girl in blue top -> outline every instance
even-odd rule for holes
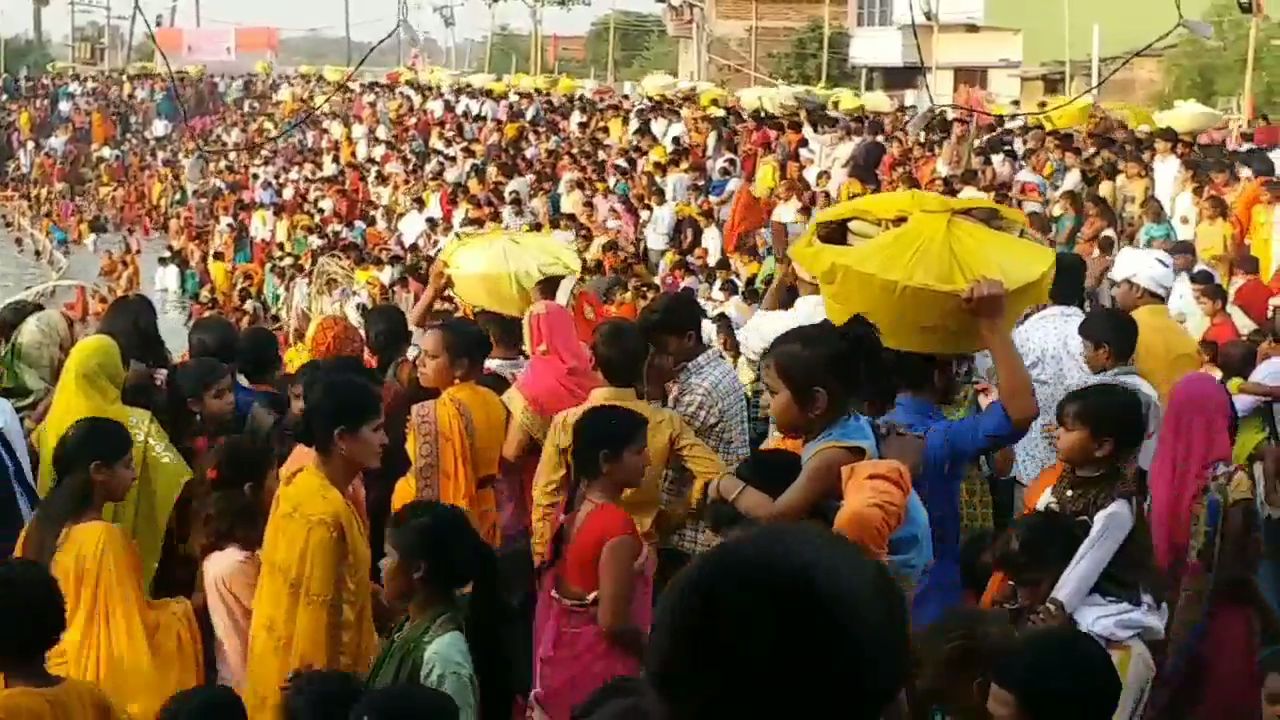
[[[883,363],[884,350],[874,325],[859,315],[838,327],[826,321],[789,330],[776,339],[762,359],[762,378],[770,397],[769,413],[782,436],[802,440],[800,475],[776,500],[730,475],[711,484],[708,499],[724,499],[744,514],[758,520],[792,520],[810,517],[822,503],[837,502],[843,497],[843,470],[848,465],[880,457],[880,443],[869,415],[883,413],[891,400],[883,380],[887,371]],[[886,559],[891,571],[906,585],[914,586],[932,558],[926,512],[914,490],[896,495],[885,515],[896,527],[889,538]],[[894,495],[892,488],[886,488],[886,496]]]
[[[1153,248],[1165,250],[1177,240],[1174,226],[1170,222],[1160,202],[1154,198],[1148,198],[1142,209],[1143,223],[1136,237],[1138,246],[1144,248]]]

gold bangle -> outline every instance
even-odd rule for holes
[[[739,479],[738,480],[741,484],[739,488],[735,491],[732,494],[726,501],[731,505],[733,505],[738,497],[744,492],[747,487],[747,484]]]

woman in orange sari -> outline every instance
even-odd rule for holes
[[[436,500],[463,508],[484,540],[496,547],[500,542],[494,486],[498,476],[499,461],[506,432],[507,412],[497,394],[475,382],[483,373],[483,364],[492,348],[488,335],[473,321],[453,317],[427,331],[418,361],[419,384],[442,391],[438,398],[416,404],[411,408],[406,446],[411,462],[410,472],[396,483],[392,498],[392,513],[415,499]]]
[[[315,460],[287,480],[282,477],[271,508],[260,553],[261,569],[255,593],[250,631],[245,698],[249,718],[270,720],[281,717],[281,689],[291,673],[301,668],[344,671],[359,674],[367,673],[378,648],[372,617],[373,599],[369,538],[352,504],[345,496],[351,483],[364,471],[379,465],[386,442],[380,394],[374,383],[350,374],[334,373],[320,377],[303,413],[298,440],[315,449]]]

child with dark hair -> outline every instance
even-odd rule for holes
[[[179,692],[172,696],[160,710],[156,720],[247,720],[247,714],[243,702],[233,689],[225,685],[204,685]]]
[[[1030,610],[1030,625],[1073,624],[1107,644],[1118,668],[1125,668],[1125,697],[1140,714],[1156,670],[1145,642],[1162,639],[1169,608],[1154,595],[1158,583],[1145,513],[1145,495],[1141,481],[1129,469],[1146,433],[1142,402],[1135,390],[1115,384],[1101,383],[1071,391],[1058,407],[1057,438],[1059,458],[1064,467],[1062,474],[1036,501],[1037,510],[1052,509],[1089,526],[1088,534],[1039,607]]]
[[[1116,383],[1130,388],[1138,393],[1143,405],[1146,433],[1137,457],[1137,466],[1144,472],[1148,470],[1155,450],[1162,415],[1157,390],[1139,374],[1132,363],[1138,340],[1138,325],[1130,314],[1115,308],[1101,308],[1088,313],[1079,325],[1078,332],[1082,340],[1085,364],[1099,381]]]
[[[205,456],[218,436],[231,428],[235,415],[235,402],[233,376],[230,366],[209,357],[200,357],[183,362],[175,368],[168,384],[170,398],[169,429],[171,440],[194,469],[205,465]]]
[[[348,720],[352,711],[364,695],[364,687],[358,676],[350,672],[335,670],[299,670],[290,675],[283,690],[282,720]]]
[[[0,637],[0,678],[4,679],[0,691],[0,717],[28,720],[115,720],[122,716],[103,691],[92,683],[53,675],[46,667],[46,656],[58,643],[66,628],[65,602],[58,584],[47,568],[31,559],[0,559],[0,616],[9,619],[8,626]]]
[[[277,472],[272,447],[243,435],[225,438],[215,450],[213,462],[205,476],[212,492],[204,522],[204,544],[201,563],[203,590],[214,633],[214,652],[218,682],[238,690],[243,690],[252,607],[260,566],[257,552],[261,546],[263,531],[277,481]]]
[[[283,413],[284,400],[277,391],[275,385],[283,366],[278,336],[267,328],[257,326],[244,329],[239,338],[236,369],[238,374],[235,385],[235,409],[238,427],[253,426],[251,430],[256,434],[265,437],[270,433],[275,420]]]
[[[812,718],[837,716],[845,720],[877,720],[901,694],[909,673],[908,613],[904,597],[887,568],[854,544],[828,530],[803,523],[770,523],[718,545],[685,568],[659,600],[645,674],[670,720],[701,720],[707,718]],[[763,688],[787,688],[785,692],[759,692]],[[804,659],[779,663],[779,658]]]
[[[914,658],[914,687],[911,694],[913,707],[929,713],[928,717],[945,717],[957,720],[978,720],[986,717],[986,703],[995,663],[1015,646],[1016,635],[1007,613],[999,610],[981,610],[970,608],[957,608],[943,615],[938,621],[915,633],[912,642]]]
[[[1197,303],[1201,311],[1208,320],[1208,326],[1200,340],[1217,343],[1219,347],[1224,344],[1241,338],[1241,334],[1227,310],[1229,302],[1227,292],[1223,286],[1216,283],[1198,288]]]
[[[476,321],[489,337],[492,348],[484,363],[484,371],[499,374],[512,383],[529,362],[523,353],[524,338],[521,319],[486,311],[481,311],[476,314]]]
[[[1069,626],[1028,633],[1021,637],[1014,647],[995,663],[987,703],[987,710],[993,720],[1110,720],[1120,705],[1121,682],[1104,647],[1086,634]]]
[[[992,565],[1007,585],[1002,600],[1009,607],[1015,610],[1015,619],[1020,624],[1026,620],[1028,615],[1047,602],[1054,586],[1078,551],[1087,532],[1087,527],[1070,516],[1051,510],[1043,510],[1021,516],[997,542],[992,550]]]

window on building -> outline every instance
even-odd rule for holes
[[[988,71],[984,68],[979,69],[963,68],[958,68],[954,70],[954,86],[957,88],[964,86],[971,88],[987,89]]]
[[[891,25],[891,20],[893,0],[857,0],[856,25],[860,27],[882,27]]]

